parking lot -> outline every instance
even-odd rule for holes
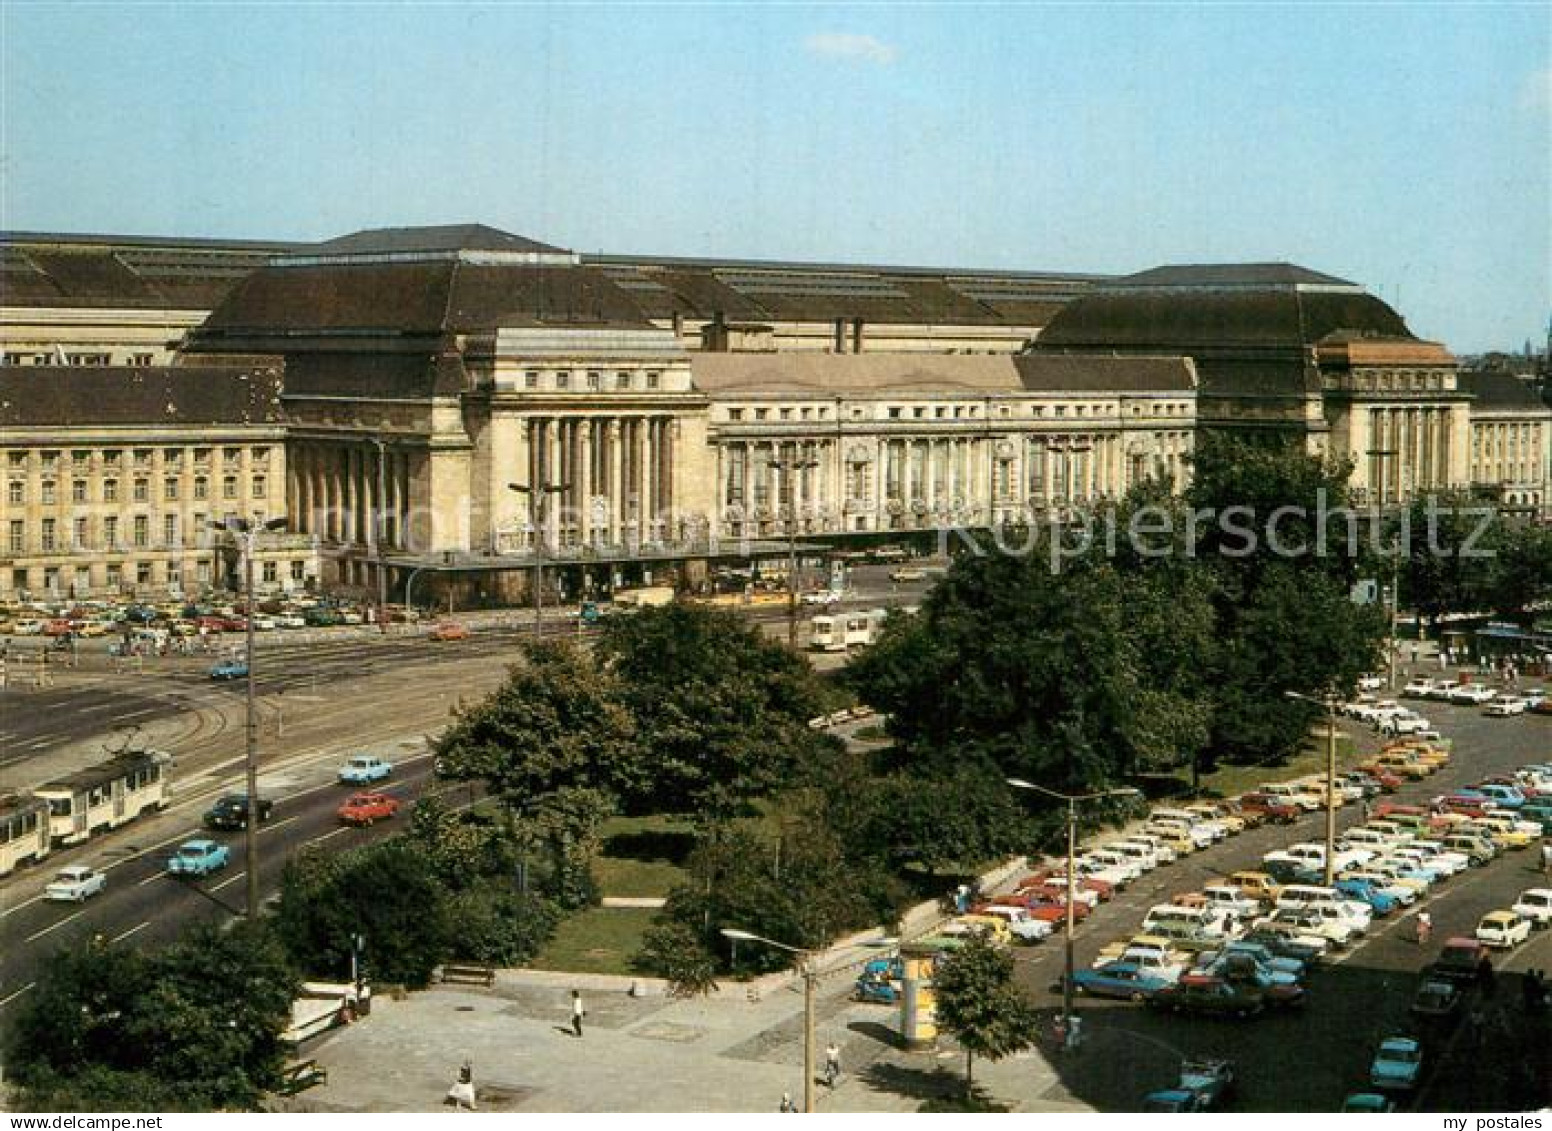
[[[1146,1093],[1172,1085],[1182,1058],[1195,1055],[1233,1059],[1239,1081],[1228,1110],[1338,1111],[1346,1095],[1368,1089],[1368,1068],[1374,1051],[1384,1037],[1410,1034],[1421,1038],[1426,1052],[1421,1087],[1397,1098],[1401,1108],[1492,1110],[1546,1101],[1548,1068],[1545,1018],[1533,1022],[1521,1005],[1519,976],[1531,967],[1552,968],[1552,931],[1538,931],[1528,943],[1495,956],[1497,993],[1472,990],[1454,1021],[1420,1023],[1408,1013],[1421,968],[1434,959],[1444,938],[1472,933],[1484,912],[1510,906],[1522,890],[1542,885],[1538,844],[1430,887],[1415,906],[1375,920],[1366,937],[1328,960],[1307,978],[1307,1002],[1302,1009],[1242,1020],[1176,1015],[1121,1001],[1083,999],[1085,1041],[1079,1050],[1054,1055],[1064,1088],[1073,1098],[1103,1110],[1137,1110]],[[1263,854],[1296,841],[1320,841],[1325,814],[1316,812],[1289,826],[1263,825],[1147,874],[1098,909],[1078,930],[1076,967],[1087,968],[1104,945],[1137,932],[1148,908],[1259,862]],[[1432,777],[1405,784],[1389,800],[1418,803],[1491,774],[1552,756],[1552,720],[1544,716],[1486,717],[1479,708],[1429,703],[1428,714],[1455,743],[1454,758]],[[1060,1010],[1060,937],[1018,952],[1020,980],[1050,1019]],[[1424,909],[1433,917],[1432,943],[1415,942],[1414,912]],[[1359,805],[1348,804],[1339,811],[1339,830],[1361,823]],[[1359,724],[1346,728],[1372,753],[1379,741]]]

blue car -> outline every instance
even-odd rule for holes
[[[1371,1065],[1370,1082],[1373,1087],[1384,1090],[1410,1090],[1415,1088],[1419,1081],[1423,1060],[1422,1048],[1417,1040],[1406,1037],[1391,1037],[1383,1041]]]
[[[1168,980],[1133,963],[1117,961],[1108,963],[1098,968],[1078,971],[1073,978],[1074,990],[1080,994],[1143,1001],[1170,984]]]
[[[1486,784],[1476,787],[1473,791],[1494,802],[1501,809],[1519,809],[1525,804],[1526,800],[1525,794],[1518,789],[1511,786],[1499,784]]]
[[[1225,951],[1215,954],[1194,972],[1234,982],[1254,985],[1263,990],[1273,986],[1299,986],[1299,978],[1291,972],[1261,963],[1250,953]]]
[[[197,839],[186,842],[168,859],[167,870],[171,875],[199,877],[207,875],[226,867],[229,862],[229,849],[225,845],[205,839]]]
[[[1392,896],[1388,895],[1369,882],[1349,879],[1339,881],[1335,886],[1337,891],[1354,899],[1366,903],[1371,909],[1375,916],[1382,917],[1389,915],[1396,909],[1397,902]]]
[[[1345,1099],[1341,1112],[1346,1113],[1357,1113],[1380,1114],[1393,1112],[1395,1107],[1394,1103],[1382,1095],[1374,1093],[1353,1093]]]
[[[1302,979],[1307,971],[1307,963],[1298,957],[1277,954],[1264,944],[1242,940],[1229,943],[1224,949],[1224,954],[1247,954],[1261,965],[1272,970],[1289,974],[1296,979]]]
[[[339,770],[338,781],[348,784],[367,784],[389,778],[393,768],[392,764],[378,757],[367,755],[358,755],[350,758]]]
[[[216,664],[209,671],[209,677],[214,680],[229,680],[242,679],[248,677],[249,667],[245,660],[227,660]]]

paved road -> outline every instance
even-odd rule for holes
[[[1104,1111],[1136,1110],[1144,1094],[1171,1083],[1182,1055],[1229,1057],[1239,1066],[1241,1085],[1232,1105],[1235,1110],[1335,1111],[1348,1093],[1365,1089],[1368,1060],[1381,1037],[1415,1032],[1426,1040],[1431,1062],[1453,1049],[1440,1083],[1410,1100],[1420,1110],[1492,1110],[1506,1104],[1504,1074],[1479,1074],[1477,1099],[1498,1101],[1461,1105],[1458,1095],[1472,1073],[1458,1062],[1470,1047],[1450,1029],[1417,1030],[1407,1013],[1419,968],[1433,957],[1438,947],[1420,948],[1413,940],[1410,913],[1376,921],[1369,937],[1311,976],[1308,1005],[1303,1011],[1242,1022],[1168,1016],[1125,1003],[1085,1000],[1080,1008],[1090,1040],[1080,1054],[1057,1058],[1063,1091]],[[1136,931],[1147,908],[1231,871],[1252,866],[1264,852],[1298,840],[1320,840],[1323,834],[1324,813],[1309,815],[1296,826],[1254,829],[1144,877],[1095,914],[1078,932],[1077,964],[1086,967],[1104,943]],[[1507,720],[1485,718],[1477,711],[1429,703],[1427,713],[1457,745],[1450,766],[1426,780],[1404,786],[1395,799],[1414,803],[1492,772],[1552,756],[1552,719],[1531,716]],[[1482,912],[1508,906],[1522,889],[1540,884],[1533,849],[1505,854],[1494,863],[1437,885],[1426,897],[1437,941],[1455,934],[1470,934]],[[1020,953],[1020,980],[1050,1017],[1059,1010],[1060,995],[1050,991],[1062,968],[1061,946],[1049,943]],[[1499,964],[1506,971],[1552,967],[1552,932],[1543,932]],[[1356,805],[1340,810],[1339,829],[1359,822]],[[1518,1005],[1518,985],[1511,981],[1501,996]],[[1503,1040],[1511,1045],[1521,1037],[1505,1028]],[[1367,737],[1367,731],[1354,722],[1348,729]],[[1509,1021],[1523,1018],[1506,1010]]]
[[[199,827],[197,810],[191,809],[153,838],[118,837],[111,854],[97,850],[96,859],[110,877],[106,892],[80,905],[47,902],[34,895],[0,912],[0,949],[6,956],[0,972],[0,1010],[5,1011],[26,993],[47,956],[57,948],[98,934],[115,941],[133,937],[139,944],[171,941],[188,923],[239,913],[245,900],[244,833],[211,833]],[[266,896],[278,889],[279,877],[287,859],[305,846],[352,847],[388,836],[403,826],[404,819],[382,822],[366,830],[340,825],[334,811],[351,790],[334,781],[330,765],[270,774],[261,779],[261,794],[278,799],[273,815],[260,834],[261,886]],[[233,860],[226,869],[200,881],[176,879],[165,873],[165,859],[179,843],[198,834],[230,845]],[[451,804],[466,803],[469,789],[463,784],[440,786],[430,775],[430,757],[424,753],[396,761],[394,778],[381,788],[407,802],[444,790]]]

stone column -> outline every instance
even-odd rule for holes
[[[622,424],[620,418],[610,418],[607,424],[607,434],[606,447],[610,503],[609,508],[609,541],[614,544],[621,543],[624,518],[624,504],[623,447]]]
[[[592,493],[593,455],[592,423],[588,418],[577,423],[579,454],[575,476],[577,508],[577,527],[579,540],[583,546],[590,545],[592,538],[592,527],[590,509],[590,501]]]

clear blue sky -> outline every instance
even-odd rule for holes
[[[312,239],[373,226],[477,220],[576,250],[1126,272],[1166,262],[1286,259],[1353,279],[1399,305],[1415,330],[1465,352],[1542,340],[1552,302],[1552,10],[1546,5],[682,6],[31,4],[0,0],[3,181],[0,226],[21,229]]]

